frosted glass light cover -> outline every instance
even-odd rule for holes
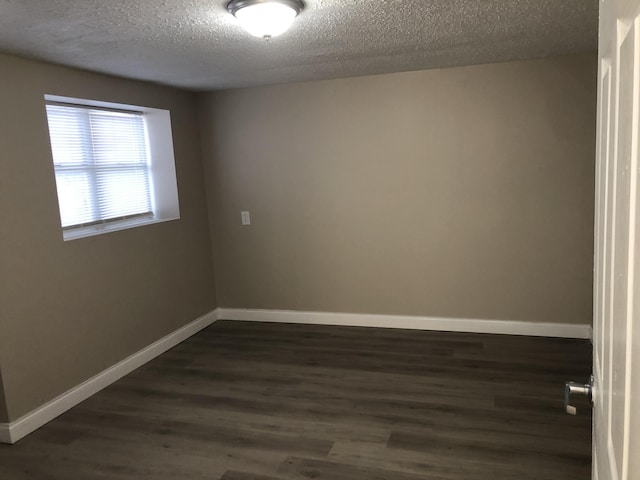
[[[268,38],[277,36],[283,33],[289,29],[298,13],[289,6],[278,3],[260,3],[242,8],[235,13],[235,16],[238,20],[243,28],[248,31],[251,35],[262,38]]]

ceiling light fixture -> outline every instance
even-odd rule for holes
[[[304,3],[300,0],[231,0],[227,5],[228,11],[234,15],[244,29],[254,36],[267,39],[267,40],[283,33],[289,29],[297,15],[304,9]]]

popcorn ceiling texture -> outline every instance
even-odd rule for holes
[[[226,0],[0,0],[0,51],[76,67],[195,90],[208,90],[442,67],[507,61],[597,51],[598,0],[305,0],[306,7],[289,32],[268,42],[249,36],[225,10]]]

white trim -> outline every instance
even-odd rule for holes
[[[0,423],[0,443],[14,443],[121,378],[212,324],[218,319],[218,310],[208,313],[114,365],[11,423]]]
[[[67,229],[69,230],[63,230],[63,235],[64,241],[67,241],[94,236],[144,226],[171,221],[177,220],[180,218],[166,218],[168,219],[141,217],[143,218],[137,218],[121,220],[82,227]]]
[[[116,364],[13,422],[9,423],[0,423],[0,443],[14,443],[121,378],[220,319],[248,321],[371,327],[480,333],[538,336],[589,339],[592,334],[592,326],[584,324],[565,324],[512,321],[411,316],[317,312],[219,308],[203,316]]]
[[[250,321],[330,325],[408,329],[497,334],[539,336],[567,338],[589,339],[593,333],[591,325],[583,324],[542,323],[534,322],[497,320],[469,319],[434,317],[364,314],[274,310],[218,308],[218,319]]]

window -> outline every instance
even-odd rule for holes
[[[169,115],[169,111],[50,96],[45,97],[63,235],[65,240],[179,218],[179,212]]]

